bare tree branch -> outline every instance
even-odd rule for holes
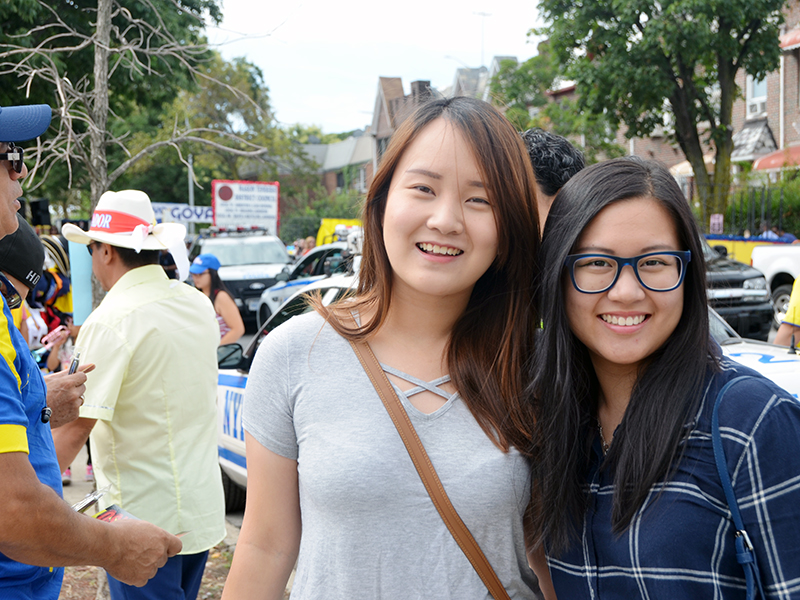
[[[264,157],[268,149],[233,133],[207,128],[186,128],[182,131],[175,126],[168,135],[145,148],[131,151],[132,132],[113,133],[109,119],[118,126],[122,121],[109,104],[109,80],[123,71],[131,78],[170,78],[178,69],[202,87],[219,85],[229,94],[266,118],[271,118],[258,103],[246,93],[230,84],[216,79],[202,68],[210,49],[207,44],[187,44],[174,36],[153,0],[137,0],[148,15],[147,19],[134,16],[131,5],[124,6],[119,0],[97,0],[92,34],[85,34],[74,27],[44,0],[37,0],[47,17],[23,34],[6,38],[8,42],[0,46],[0,75],[17,78],[19,89],[29,92],[34,82],[43,82],[54,89],[54,125],[57,131],[38,143],[34,153],[35,163],[26,182],[26,189],[33,190],[40,187],[58,164],[64,164],[68,172],[68,187],[76,186],[75,171],[77,164],[84,168],[90,183],[92,207],[113,182],[139,161],[165,147],[174,147],[185,165],[181,144],[193,143],[242,157]],[[91,47],[94,52],[94,72],[72,81],[61,70],[58,57],[86,51]],[[164,0],[199,26],[204,26],[203,16],[190,12],[176,0]],[[127,158],[113,168],[108,166],[107,150],[118,146]],[[32,48],[27,46],[32,38],[38,40]]]

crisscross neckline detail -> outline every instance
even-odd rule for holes
[[[425,381],[382,363],[379,363],[384,372],[406,381],[415,385],[415,387],[404,391],[394,384],[394,386],[407,400],[414,395],[426,391],[433,393],[449,401],[457,396],[458,392],[449,393],[437,387],[452,380],[448,374],[428,382]]]

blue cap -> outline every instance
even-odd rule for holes
[[[193,274],[200,274],[209,269],[217,270],[221,267],[219,260],[212,254],[201,254],[196,257],[190,267],[189,272]]]
[[[34,139],[46,131],[50,124],[52,111],[49,105],[43,104],[20,106],[0,107],[0,142],[19,142]]]

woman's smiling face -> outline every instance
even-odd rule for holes
[[[567,276],[567,314],[572,331],[587,348],[597,371],[623,366],[637,368],[665,343],[678,325],[683,311],[683,286],[668,292],[655,292],[642,287],[631,266],[622,267],[617,281],[612,288],[602,293],[588,294],[576,290]],[[603,209],[582,232],[572,254],[595,253],[626,257],[631,257],[664,250],[682,251],[674,220],[661,204],[651,198],[636,198],[616,202]]]
[[[498,237],[494,214],[475,155],[461,133],[445,120],[439,117],[426,126],[404,152],[398,163],[389,188],[383,224],[385,249],[393,272],[394,289],[398,292],[408,292],[435,297],[457,297],[466,303],[476,282],[489,268],[497,255]]]

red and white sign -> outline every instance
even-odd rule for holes
[[[246,227],[257,226],[265,228],[272,235],[277,235],[279,224],[279,182],[271,182],[212,180],[212,189],[213,224],[219,227]]]

